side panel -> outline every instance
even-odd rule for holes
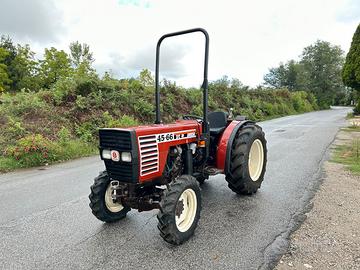
[[[234,139],[237,132],[244,124],[249,123],[255,123],[252,121],[247,120],[241,121],[233,120],[228,126],[225,130],[220,139],[218,143],[218,146],[216,160],[216,164],[217,168],[223,170],[225,174],[227,173],[228,169],[228,161],[230,158],[230,153],[232,144]]]

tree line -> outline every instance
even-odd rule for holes
[[[268,73],[264,77],[264,85],[271,88],[286,88],[292,91],[297,91],[302,90],[313,93],[317,99],[320,107],[325,108],[331,105],[356,105],[353,112],[360,115],[360,23],[354,34],[349,51],[345,57],[343,52],[340,47],[325,41],[318,40],[313,44],[304,48],[299,60],[297,61],[292,59],[285,63],[281,63],[276,67],[270,68]]]
[[[15,45],[9,36],[2,36],[0,40],[0,92],[17,92],[23,89],[28,89],[34,91],[42,89],[50,89],[52,85],[62,78],[74,76],[82,76],[95,75],[95,69],[91,67],[94,60],[93,55],[90,51],[89,45],[80,43],[77,41],[70,44],[70,55],[63,50],[59,50],[53,47],[49,49],[45,48],[43,59],[39,60],[35,58],[35,54],[30,48],[29,44],[23,45],[19,44]]]
[[[345,60],[344,53],[339,46],[330,44],[330,42],[318,40],[313,44],[304,48],[299,60],[297,61],[292,59],[285,63],[281,63],[276,67],[270,68],[268,73],[264,77],[265,85],[274,88],[286,88],[292,91],[302,91],[312,92],[316,97],[321,108],[326,108],[332,105],[344,105],[350,103],[354,98],[354,94],[351,89],[347,88],[344,84],[342,78],[342,71]]]
[[[360,50],[351,49],[346,59],[352,63],[344,66],[345,60],[344,53],[341,48],[326,41],[318,40],[313,44],[304,48],[299,60],[290,60],[275,67],[270,68],[268,73],[264,75],[264,83],[260,87],[272,89],[287,89],[291,91],[306,91],[315,95],[320,108],[327,108],[331,105],[342,105],[349,104],[358,98],[356,90],[360,84],[355,78],[360,77],[360,72],[352,72],[349,66],[359,66],[359,62],[354,55],[358,54]],[[43,59],[39,60],[35,58],[35,54],[28,45],[15,44],[9,36],[2,36],[0,40],[0,92],[17,92],[24,88],[33,91],[37,91],[41,89],[50,89],[59,79],[74,78],[98,77],[96,71],[92,66],[94,59],[93,54],[90,50],[89,45],[78,42],[72,42],[69,47],[70,53],[52,47],[45,49]],[[148,83],[154,83],[150,71],[146,71],[139,77],[147,77]],[[354,42],[359,44],[360,38],[354,36]],[[104,76],[110,76],[107,72]]]

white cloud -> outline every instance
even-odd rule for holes
[[[48,1],[34,0],[30,1],[12,0],[2,0],[0,4],[1,11],[0,20],[0,34],[10,35],[19,41],[44,42],[57,40],[64,30],[61,20],[61,11],[57,10],[52,1]]]
[[[348,16],[343,15],[359,9],[360,3],[355,0],[342,1],[334,0],[315,0],[291,1],[287,0],[261,1],[225,0],[221,1],[201,0],[195,1],[181,0],[105,0],[65,0],[56,2],[56,7],[63,12],[63,23],[66,27],[66,33],[59,42],[51,44],[64,50],[71,41],[77,40],[88,43],[94,54],[98,70],[112,69],[113,73],[122,76],[137,75],[141,67],[153,69],[156,42],[162,34],[194,27],[202,27],[208,30],[210,37],[210,49],[209,78],[213,80],[225,75],[239,78],[243,83],[255,86],[261,82],[269,67],[277,65],[281,61],[286,61],[301,54],[303,48],[319,39],[327,40],[342,47],[346,52],[349,48],[352,36],[360,19],[360,12],[353,12]],[[200,34],[165,41],[163,45],[162,68],[163,74],[186,86],[199,86],[202,81],[203,48],[204,40]]]

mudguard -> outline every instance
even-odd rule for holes
[[[231,152],[231,148],[237,132],[241,128],[245,125],[249,123],[255,123],[254,121],[242,119],[240,120],[233,120],[227,127],[224,131],[218,143],[217,153],[216,160],[216,167],[221,170],[223,170],[224,174],[226,174],[229,172],[230,162]]]

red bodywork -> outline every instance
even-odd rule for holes
[[[202,131],[201,123],[195,120],[179,120],[171,124],[156,124],[152,125],[135,127],[134,129],[136,133],[137,141],[139,152],[139,166],[140,170],[139,175],[139,182],[145,182],[150,181],[161,176],[167,161],[167,155],[171,146],[179,145],[198,141]]]
[[[128,128],[128,129],[135,130],[137,140],[139,160],[139,182],[142,183],[147,182],[162,176],[165,165],[167,161],[167,157],[170,147],[194,142],[196,143],[200,140],[200,136],[202,133],[202,123],[195,120],[179,120],[174,123],[168,124],[158,124]],[[219,139],[216,154],[216,167],[223,171],[225,166],[226,154],[228,141],[233,130],[240,122],[234,120],[229,123]]]
[[[225,166],[226,155],[228,143],[230,136],[235,127],[241,122],[239,121],[234,120],[230,122],[230,123],[226,128],[223,133],[218,143],[217,153],[216,160],[216,167],[219,169],[224,170]]]

